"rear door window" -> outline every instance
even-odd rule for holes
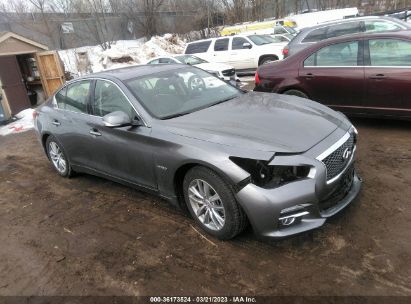
[[[354,41],[352,42],[348,42],[330,45],[323,48],[318,51],[307,58],[304,62],[304,67],[315,66],[322,67],[345,66],[358,66],[358,53],[359,41]]]
[[[411,43],[406,41],[393,39],[377,39],[373,40],[369,40],[370,60],[371,66],[411,66]]]
[[[65,104],[66,92],[67,88],[65,87],[59,91],[55,94],[55,99],[58,108],[63,108],[64,110]]]
[[[307,35],[302,41],[304,43],[308,43],[317,42],[326,39],[326,33],[327,27],[323,27],[325,28],[321,28],[314,30],[308,34]]]
[[[66,97],[64,100],[63,107],[59,107],[73,112],[84,113],[88,113],[87,108],[90,90],[91,81],[87,80],[85,81],[81,81],[70,84],[67,88]]]
[[[228,49],[229,39],[227,38],[223,38],[221,39],[217,39],[215,42],[214,47],[214,51],[227,51]]]
[[[211,43],[211,40],[207,40],[209,41],[194,42],[189,44],[186,49],[185,54],[206,53],[204,52],[207,52]]]
[[[340,36],[353,34],[361,32],[361,29],[360,22],[346,22],[348,23],[344,23],[335,25],[329,27],[327,33],[327,38],[338,37]]]

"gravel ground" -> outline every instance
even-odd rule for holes
[[[98,178],[86,175],[78,175],[71,179],[60,178],[52,169],[32,131],[0,138],[0,295],[249,295],[411,295],[411,246],[410,237],[411,215],[411,123],[403,122],[358,119],[353,121],[360,131],[357,167],[364,181],[362,194],[355,203],[319,230],[286,240],[275,242],[258,242],[250,229],[232,241],[224,242],[203,238],[191,219],[159,198]]]

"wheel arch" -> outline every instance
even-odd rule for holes
[[[46,143],[48,138],[51,136],[51,133],[46,132],[41,135],[41,141],[44,152],[46,153],[47,157],[49,157],[47,151]]]
[[[283,94],[288,91],[293,90],[299,91],[303,93],[310,99],[311,99],[308,93],[304,90],[298,87],[290,86],[292,87],[285,87],[280,89],[277,93],[279,94]]]
[[[265,55],[261,55],[258,60],[258,66],[260,66],[263,59],[264,59],[268,57],[272,57],[276,59],[277,60],[279,60],[279,56],[278,56],[274,54],[263,54]]]
[[[173,183],[174,191],[176,195],[179,206],[185,210],[186,210],[186,207],[184,199],[184,195],[183,182],[184,178],[188,171],[194,167],[199,166],[204,167],[213,171],[221,177],[231,187],[234,192],[236,188],[235,182],[230,179],[229,176],[220,169],[213,165],[202,161],[197,160],[195,161],[189,161],[182,164],[175,170],[173,178]]]

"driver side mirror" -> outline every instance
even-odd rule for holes
[[[134,125],[134,123],[127,114],[122,111],[114,111],[102,117],[105,126],[108,127],[112,128],[128,126]]]
[[[252,46],[249,42],[245,42],[244,44],[243,42],[243,48],[246,49],[251,49],[252,47]]]

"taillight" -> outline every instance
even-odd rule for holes
[[[289,52],[289,51],[288,47],[285,47],[282,51],[282,55],[283,53],[284,57],[288,56]]]
[[[255,85],[259,85],[260,83],[260,78],[258,72],[258,70],[255,74]]]

